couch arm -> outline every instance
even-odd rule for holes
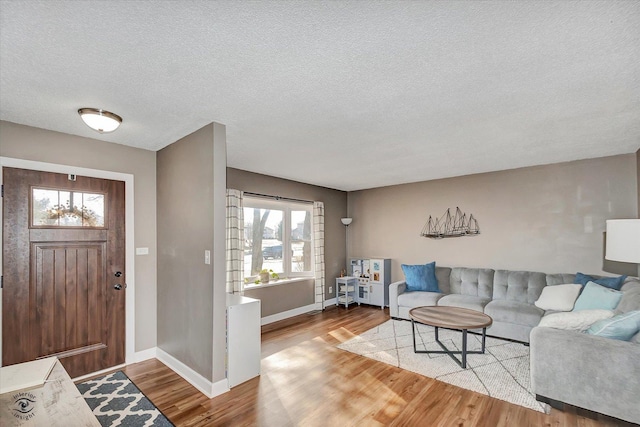
[[[399,316],[398,296],[406,291],[406,281],[399,281],[389,285],[389,300],[390,316],[393,318],[398,318]]]
[[[640,423],[640,406],[637,401],[640,394],[640,344],[593,336],[577,332],[544,327],[535,327],[530,333],[530,359],[532,389],[535,394],[635,423]]]

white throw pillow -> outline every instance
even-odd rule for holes
[[[534,305],[544,310],[563,311],[569,311],[573,310],[574,304],[583,286],[579,284],[563,284],[559,285],[553,285],[544,287],[540,296]]]
[[[542,318],[538,326],[549,327],[559,329],[582,331],[587,329],[594,323],[600,320],[613,317],[614,313],[612,310],[599,310],[584,310],[573,312],[565,312],[548,314]]]

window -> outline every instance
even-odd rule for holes
[[[261,271],[265,269],[274,273],[281,279],[299,277],[314,277],[312,228],[313,220],[312,205],[299,203],[287,202],[257,198],[244,197],[244,224],[245,244],[244,275],[248,283],[253,283]]]
[[[32,188],[32,198],[31,202],[32,208],[31,223],[32,227],[89,227],[100,228],[105,226],[105,194],[100,194],[79,192],[75,191],[39,188]]]

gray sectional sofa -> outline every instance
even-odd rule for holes
[[[539,272],[501,270],[456,267],[454,268],[436,266],[436,276],[441,293],[425,292],[406,292],[406,282],[402,281],[391,284],[389,290],[390,315],[394,318],[409,319],[409,310],[414,307],[434,305],[462,307],[484,312],[493,318],[493,323],[486,333],[490,335],[528,343],[531,329],[537,325],[545,312],[533,304],[539,297],[544,286],[571,283],[575,276],[571,274],[547,274]]]
[[[562,402],[634,423],[640,423],[640,406],[637,402],[640,395],[640,332],[629,342],[589,335],[580,332],[537,326],[544,315],[549,314],[534,305],[544,287],[574,282],[575,274],[547,274],[539,272],[483,269],[458,267],[452,268],[436,266],[436,276],[441,293],[427,292],[407,292],[405,281],[391,283],[389,290],[390,314],[392,318],[409,319],[409,310],[414,307],[431,305],[464,307],[484,312],[493,318],[493,325],[487,329],[487,335],[530,343],[530,351],[532,388],[539,400],[558,405]],[[616,310],[617,314],[640,309],[640,281],[636,278],[627,278],[622,288],[624,295]]]

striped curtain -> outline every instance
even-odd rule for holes
[[[244,286],[244,229],[243,206],[243,192],[238,190],[228,189],[226,191],[226,289],[228,293],[242,293]]]
[[[325,267],[324,246],[324,206],[323,202],[314,201],[313,205],[314,243],[315,269],[315,310],[324,310]]]

